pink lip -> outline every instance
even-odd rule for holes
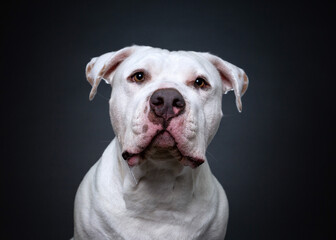
[[[165,149],[172,148],[176,148],[179,152],[181,156],[180,162],[185,166],[190,166],[191,168],[195,168],[199,166],[203,163],[204,163],[204,159],[203,159],[182,154],[181,150],[178,148],[178,144],[176,142],[173,136],[166,130],[161,130],[163,131],[160,131],[155,135],[147,146],[143,151],[136,153],[132,153],[126,150],[122,154],[123,159],[126,160],[129,166],[134,166],[140,163],[143,158],[144,154],[150,146],[153,146]]]

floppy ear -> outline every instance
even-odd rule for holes
[[[86,77],[92,87],[89,97],[90,100],[92,100],[96,94],[98,86],[102,78],[107,82],[105,83],[110,83],[111,78],[112,80],[113,75],[112,75],[119,64],[133,53],[138,46],[130,46],[132,47],[127,47],[120,50],[116,52],[110,52],[102,55],[98,57],[92,58],[90,62],[86,65]]]
[[[234,91],[236,99],[236,104],[239,112],[243,111],[242,110],[242,105],[241,98],[246,91],[248,86],[248,78],[244,71],[238,67],[214,55],[207,53],[203,53],[203,54],[217,69],[218,70],[222,80],[223,92],[225,95],[228,91],[232,90]]]

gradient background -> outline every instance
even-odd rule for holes
[[[230,203],[230,216],[226,239],[335,239],[335,230],[331,228],[331,221],[336,221],[330,210],[335,200],[331,161],[336,159],[331,147],[331,140],[335,140],[334,120],[329,117],[335,111],[332,94],[335,84],[334,18],[335,8],[330,4],[320,2],[299,4],[294,1],[273,3],[269,1],[239,1],[117,1],[78,1],[63,3],[59,1],[29,2],[12,1],[2,9],[1,67],[2,83],[1,91],[2,129],[1,185],[2,195],[1,214],[3,239],[69,239],[73,234],[73,203],[77,187],[88,170],[98,159],[114,136],[110,125],[108,111],[109,86],[102,83],[93,102],[88,101],[90,89],[84,73],[85,66],[92,57],[133,44],[148,45],[175,50],[207,51],[215,54],[245,70],[250,80],[249,88],[243,99],[243,111],[240,115],[236,109],[233,92],[223,96],[223,108],[224,116],[219,130],[208,150],[208,159],[213,172],[225,189]]]

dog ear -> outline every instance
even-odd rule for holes
[[[235,94],[236,100],[236,104],[239,112],[243,111],[242,110],[242,105],[241,98],[246,91],[248,86],[248,78],[244,71],[238,67],[214,55],[207,53],[203,53],[203,54],[217,69],[218,70],[222,80],[223,92],[225,94],[229,91],[233,90]]]
[[[130,46],[132,47],[127,47],[115,52],[110,52],[102,55],[98,57],[92,58],[90,62],[86,65],[86,77],[88,81],[92,87],[89,97],[92,101],[96,94],[98,86],[103,78],[107,82],[105,83],[110,83],[110,81],[113,77],[113,73],[120,63],[132,54],[138,46]]]

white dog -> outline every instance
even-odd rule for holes
[[[113,87],[110,100],[110,117],[116,138],[109,145],[98,162],[92,167],[83,180],[76,194],[74,220],[75,220],[74,239],[129,239],[133,240],[160,239],[224,239],[228,217],[228,203],[224,190],[211,172],[206,159],[206,149],[216,132],[222,116],[221,105],[222,94],[234,89],[238,111],[242,110],[241,97],[248,87],[248,79],[243,70],[211,54],[185,51],[169,51],[156,48],[140,46],[131,46],[115,52],[111,52],[91,60],[86,67],[87,78],[92,86],[90,101],[94,98],[99,84],[102,78]]]

